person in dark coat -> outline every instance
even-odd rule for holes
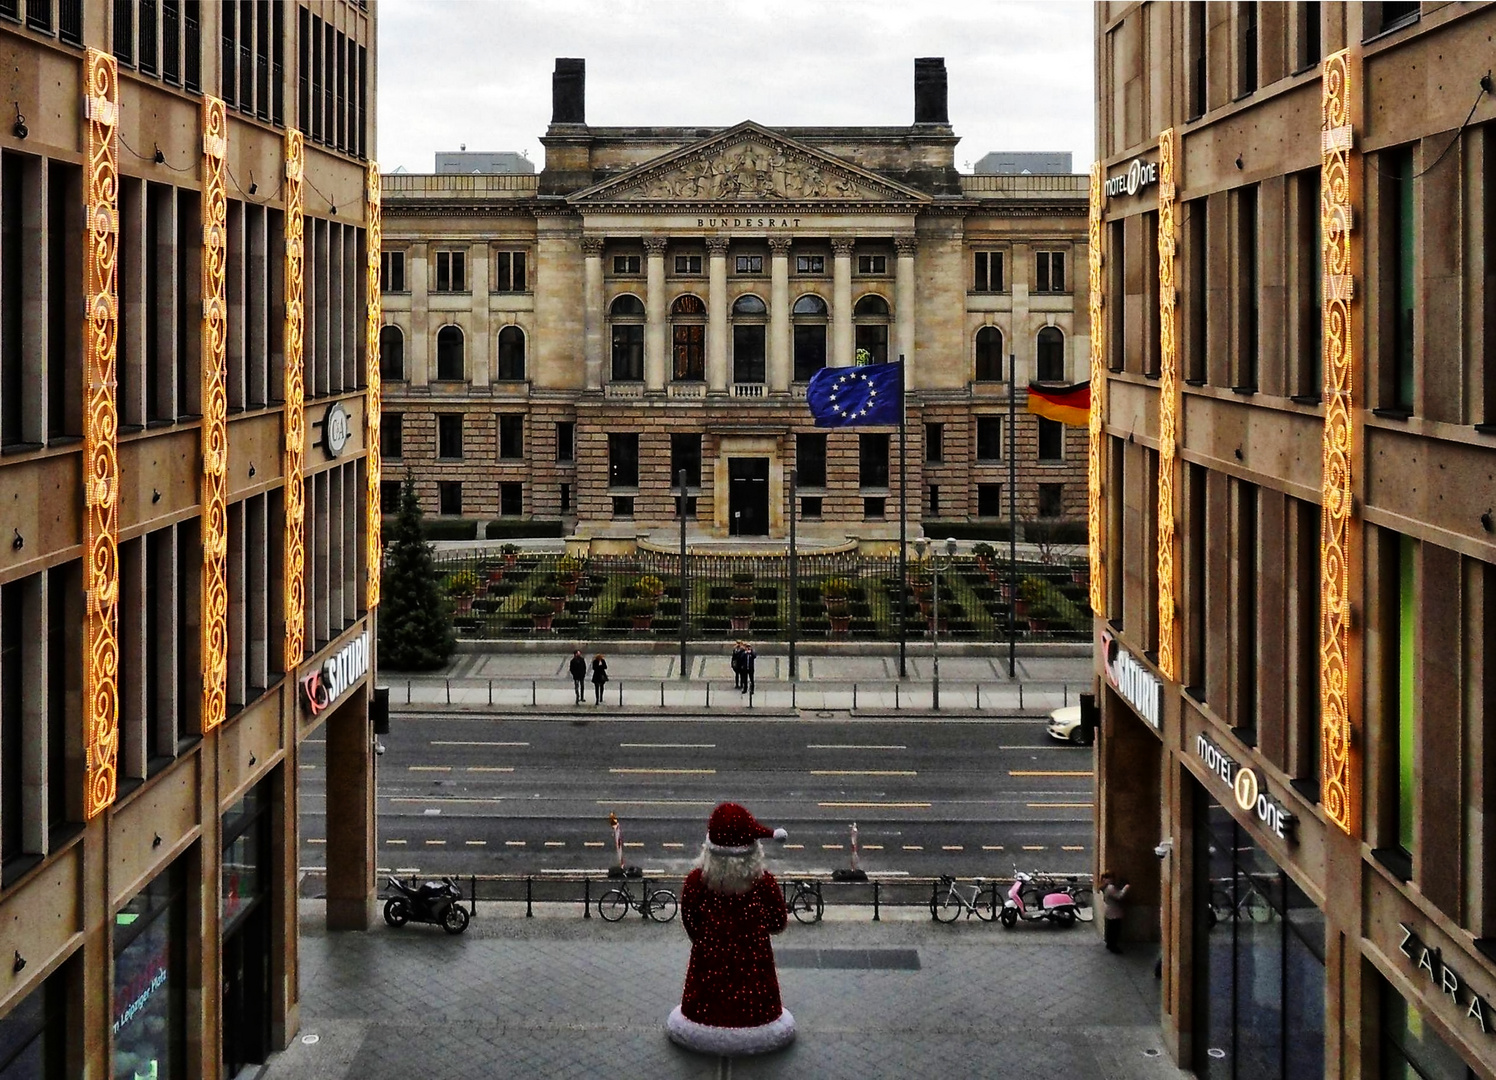
[[[569,662],[569,673],[574,682],[575,698],[577,704],[584,703],[585,695],[585,685],[588,669],[587,662],[578,648]]]
[[[604,686],[608,679],[607,664],[602,653],[595,655],[591,664],[592,678],[595,694],[595,704],[600,705],[602,701]]]
[[[754,689],[756,653],[750,644],[745,646],[745,650],[742,663],[743,671],[741,690],[742,694],[751,694]]]
[[[747,648],[744,642],[740,640],[736,642],[731,657],[731,667],[734,674],[735,688],[742,690],[745,678],[744,662]]]

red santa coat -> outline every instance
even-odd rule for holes
[[[788,909],[774,876],[766,870],[747,893],[727,894],[707,890],[700,868],[693,870],[684,883],[681,898],[682,922],[693,945],[679,1011],[689,1020],[716,1027],[741,1028],[770,1024],[780,1018],[782,1007],[774,957],[769,936],[785,929]]]

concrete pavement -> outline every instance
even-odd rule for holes
[[[938,926],[922,908],[907,909],[880,923],[831,918],[815,926],[792,925],[775,940],[783,999],[798,1021],[799,1038],[790,1048],[764,1058],[727,1060],[697,1056],[667,1042],[663,1021],[679,1000],[690,945],[679,923],[582,921],[571,907],[526,920],[515,905],[482,905],[467,934],[453,939],[432,926],[329,935],[323,928],[320,903],[302,902],[301,1029],[288,1050],[274,1056],[263,1075],[268,1080],[470,1080],[494,1077],[812,1077],[824,1080],[922,1076],[1019,1077],[1030,1072],[1111,1080],[1169,1080],[1187,1075],[1172,1067],[1159,1039],[1152,947],[1138,946],[1119,958],[1102,950],[1095,927],[1021,926],[1012,932],[974,920]]]

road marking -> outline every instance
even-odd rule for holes
[[[1089,771],[1035,771],[1009,770],[1010,777],[1090,777],[1094,774]]]
[[[602,806],[679,806],[702,807],[715,807],[715,803],[708,801],[674,800],[605,800],[599,799],[594,802]]]
[[[914,808],[927,809],[931,807],[930,802],[818,802],[817,807],[822,808]]]
[[[424,841],[425,845],[430,846],[446,846],[447,841],[443,839],[429,839]]]
[[[299,767],[302,770],[316,770],[316,765],[312,764],[300,764]]]
[[[415,874],[420,872],[420,867],[397,867],[393,872],[397,874]]]
[[[1003,750],[1069,750],[1075,747],[1067,745],[1052,743],[1045,744],[999,744],[998,749]]]
[[[1085,849],[1083,845],[1076,845],[1072,846],[1068,845],[1062,845],[1062,851],[1084,851]]]
[[[838,851],[843,850],[843,844],[822,844],[821,846],[822,850],[834,850]]]
[[[903,850],[908,851],[922,851],[924,850],[922,845],[903,845]]]
[[[505,842],[505,846],[514,846],[521,847],[526,846],[526,841],[520,840],[511,840]]]
[[[515,771],[514,767],[492,767],[481,766],[477,767],[467,767],[466,772],[491,773],[511,773]]]
[[[988,851],[1003,851],[1004,847],[1001,845],[983,845],[981,850]]]
[[[787,850],[804,850],[804,844],[790,844],[786,843],[783,847]]]
[[[807,749],[822,750],[839,750],[843,749],[864,750],[904,750],[908,747],[903,744],[807,744]]]
[[[891,776],[910,777],[918,775],[915,770],[889,770],[885,771],[871,770],[811,770],[809,775],[818,776],[881,776],[886,777]]]
[[[717,744],[697,743],[635,743],[623,742],[618,745],[623,748],[715,748]]]
[[[616,774],[663,775],[715,775],[716,769],[688,769],[666,768],[610,768],[609,773]]]
[[[309,738],[302,741],[305,743],[310,743],[325,744],[325,738]]]
[[[434,746],[489,746],[512,747],[527,747],[532,745],[528,742],[479,741],[439,741],[433,740],[428,744]]]
[[[408,771],[423,772],[451,772],[451,766],[408,766]]]
[[[448,797],[430,797],[426,798],[414,797],[390,797],[388,802],[404,804],[428,804],[433,802],[448,803],[471,803],[484,804],[495,803],[506,800],[502,797],[472,798]]]
[[[642,842],[625,842],[623,846],[626,848],[642,848],[646,845]]]
[[[464,845],[471,846],[487,846],[487,840],[466,840]]]
[[[326,845],[326,838],[308,838],[305,843],[311,844]]]
[[[583,846],[589,848],[596,847],[600,848],[604,846],[603,842],[599,841],[586,841]]]
[[[1045,850],[1045,846],[1036,846],[1024,845],[1021,850],[1028,851],[1041,851]]]
[[[564,847],[566,842],[560,841],[544,841],[544,847],[550,848],[555,847]]]
[[[669,849],[683,849],[685,845],[679,842],[662,842],[662,847]]]
[[[873,851],[879,851],[883,850],[883,845],[879,844],[865,844],[860,846],[860,850]]]
[[[964,851],[964,845],[942,845],[941,851]]]
[[[1067,803],[1026,803],[1027,808],[1090,808],[1094,805],[1090,802],[1071,802]]]
[[[385,840],[386,845],[405,845],[409,842],[405,839],[392,839],[394,838]]]

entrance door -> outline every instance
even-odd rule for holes
[[[734,536],[767,536],[769,531],[768,494],[769,460],[764,457],[737,457],[729,459],[729,533]]]
[[[267,916],[269,905],[263,901],[241,919],[239,926],[223,940],[223,1003],[222,1024],[224,1075],[233,1079],[248,1065],[265,1063],[270,1050],[269,1027],[269,940]]]

